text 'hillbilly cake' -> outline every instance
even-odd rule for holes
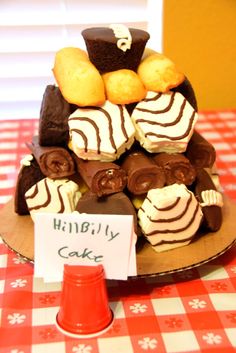
[[[218,231],[222,222],[222,197],[211,175],[216,158],[214,147],[199,134],[195,128],[198,118],[196,98],[190,82],[171,60],[164,55],[145,48],[150,35],[145,31],[126,27],[122,25],[112,25],[108,27],[86,29],[82,33],[88,52],[76,47],[65,47],[56,52],[53,70],[56,85],[48,85],[43,96],[41,107],[38,133],[28,145],[30,154],[24,158],[18,177],[15,198],[15,211],[20,215],[30,214],[33,220],[36,212],[70,213],[76,211],[80,213],[89,213],[126,214],[133,215],[136,233],[146,238],[155,251],[165,251],[186,245],[193,241],[199,229],[209,232]]]

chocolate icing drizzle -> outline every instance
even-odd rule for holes
[[[176,199],[176,201],[175,201],[171,204],[165,207],[157,207],[155,204],[154,207],[155,208],[160,211],[168,211],[175,207],[180,201],[181,199],[182,198],[178,197]],[[148,198],[147,198],[150,203],[151,203],[151,200]]]
[[[185,99],[182,104],[178,115],[176,119],[174,121],[167,123],[163,123],[156,121],[150,121],[143,119],[137,119],[136,122],[138,123],[143,122],[147,123],[147,122],[152,125],[158,125],[164,127],[174,126],[175,125],[179,123],[183,115],[183,113],[186,103],[186,99]],[[150,112],[154,114],[158,114],[161,112]]]
[[[194,119],[196,114],[195,111],[194,111],[191,116],[189,122],[188,126],[185,132],[181,135],[176,136],[172,137],[167,135],[154,133],[155,132],[149,132],[145,134],[146,138],[148,136],[155,136],[159,138],[166,138],[173,141],[180,140],[184,138],[189,135],[192,128]],[[165,125],[161,124],[159,125],[163,126]],[[173,125],[175,125],[174,123]]]
[[[76,129],[71,129],[71,132],[74,132],[80,135],[82,138],[84,142],[84,151],[87,152],[88,150],[88,141],[87,137],[82,130]]]
[[[28,207],[29,211],[35,210],[39,210],[41,208],[45,208],[49,205],[52,200],[52,198],[50,190],[47,179],[45,178],[44,180],[44,184],[46,192],[47,197],[44,203],[36,205],[32,207]],[[63,213],[65,209],[65,206],[62,195],[60,190],[63,185],[58,185],[56,189],[57,189],[58,198],[60,202],[60,208],[58,212],[59,213]],[[38,195],[39,191],[38,184],[35,184],[35,186],[32,194],[26,197],[26,200],[31,199],[33,199]]]
[[[101,138],[99,134],[99,129],[97,125],[94,120],[91,119],[87,117],[73,117],[75,118],[70,118],[70,121],[85,121],[92,125],[95,131],[96,131],[97,149],[97,153],[100,154]],[[85,145],[85,152],[87,152],[88,146],[88,140],[85,134],[81,130],[77,129],[71,129],[71,131],[73,131],[79,134],[80,134],[84,141]]]
[[[187,211],[192,200],[192,195],[193,194],[189,193],[189,197],[184,209],[180,214],[174,217],[170,218],[166,219],[168,218],[152,219],[149,215],[148,217],[151,222],[156,223],[168,223],[176,221],[182,218]],[[158,210],[158,209],[156,206],[155,208]],[[175,207],[171,207],[170,209],[173,208]],[[173,204],[171,205],[173,206]]]
[[[189,227],[194,221],[200,206],[198,202],[195,208],[194,212],[188,223],[183,227],[172,230],[167,229],[159,231],[160,230],[153,231],[149,233],[146,233],[146,236],[151,236],[156,234],[165,233],[163,234],[170,233],[179,233],[183,231],[184,231],[189,228]],[[194,236],[192,234],[189,238],[185,238],[185,240],[190,239]],[[165,240],[164,243],[169,242]],[[182,217],[180,217],[176,219],[180,219]],[[159,244],[158,242],[156,245]],[[171,242],[173,242],[172,240]],[[176,242],[178,242],[177,240]],[[171,222],[171,219],[170,220]],[[154,245],[155,247],[155,244]]]
[[[171,141],[176,141],[181,140],[189,136],[193,128],[194,121],[196,116],[196,112],[192,108],[192,112],[187,110],[190,105],[186,99],[180,93],[176,92],[168,92],[168,100],[166,103],[166,95],[160,93],[156,94],[152,97],[148,97],[142,101],[136,107],[132,115],[135,117],[135,124],[140,125],[140,129],[144,131],[143,132],[145,137],[151,136],[155,136],[157,138],[162,138],[167,139]],[[168,129],[162,133],[156,127],[153,131],[152,126],[159,126],[165,130],[165,128],[178,126],[181,121],[188,126],[184,127],[181,127],[182,134],[174,136],[170,136],[170,132]],[[169,121],[165,122],[166,118],[166,114],[162,119],[157,117],[158,115],[167,113]],[[154,109],[154,107],[160,107],[163,105],[165,106],[160,109]],[[154,102],[154,106],[152,103],[149,108],[148,102]],[[147,107],[141,104],[143,103],[147,103]],[[150,127],[150,131],[146,131],[149,125]],[[147,127],[142,127],[142,124],[146,124]],[[144,113],[144,117],[142,117],[141,113]],[[170,122],[170,117],[172,119]]]
[[[165,108],[158,110],[153,110],[141,108],[137,107],[136,109],[140,111],[155,114],[159,114],[168,112],[171,108],[174,102],[175,94],[176,93],[171,93],[170,95],[170,99],[169,103]],[[144,99],[144,102],[155,101],[157,101],[162,95],[163,94],[159,94],[152,98],[150,98]],[[138,119],[137,122],[139,121]]]
[[[117,148],[114,137],[114,134],[111,114],[108,111],[101,107],[97,107],[96,106],[92,107],[80,108],[82,111],[82,109],[87,110],[89,109],[101,112],[106,118],[108,123],[109,138],[110,142],[111,145],[115,153],[117,153]],[[96,131],[97,147],[97,153],[100,154],[101,152],[101,138],[100,134],[101,134],[100,130],[96,122],[96,120],[85,116],[83,117],[78,117],[74,116],[76,117],[71,117],[70,116],[69,121],[85,121],[92,125],[95,131]],[[125,126],[124,107],[121,105],[117,105],[118,108],[120,113],[121,121],[121,130],[125,138],[125,142],[129,141],[128,140],[128,135]],[[89,151],[88,150],[88,139],[81,129],[71,128],[71,132],[75,132],[79,134],[80,134],[83,139],[85,147],[84,148],[85,152]]]
[[[29,207],[29,211],[36,210],[37,210],[44,207],[44,208],[48,206],[50,204],[51,200],[51,196],[47,181],[47,179],[44,179],[44,183],[46,191],[47,196],[46,201],[42,204],[37,205],[33,207]],[[38,193],[39,189],[37,183],[34,191],[33,194],[25,198],[27,199],[25,200],[29,199],[33,199]]]

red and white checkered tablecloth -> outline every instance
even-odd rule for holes
[[[123,353],[142,353],[147,352],[160,353],[207,352],[232,353],[236,351],[236,247],[232,248],[223,255],[204,265],[186,271],[164,276],[132,279],[127,281],[107,281],[109,300],[115,318],[112,327],[105,333],[97,338],[87,339],[69,338],[58,331],[55,325],[55,317],[59,308],[61,283],[45,283],[33,276],[34,269],[32,264],[24,260],[8,249],[4,243],[0,242],[0,353]],[[224,112],[201,112],[197,126],[198,131],[214,145],[217,151],[217,163],[221,184],[225,193],[232,199],[236,200],[236,110]],[[31,140],[31,136],[37,132],[38,120],[22,120],[20,121],[0,121],[0,203],[1,207],[12,197],[20,161],[23,156],[28,153],[25,142]]]

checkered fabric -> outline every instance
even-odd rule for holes
[[[46,283],[33,277],[33,265],[19,257],[0,241],[0,353],[109,353],[142,353],[146,352],[171,353],[195,352],[212,353],[232,353],[236,351],[236,247],[230,249],[225,254],[202,266],[170,275],[132,279],[127,281],[106,281],[110,306],[114,314],[114,322],[110,329],[102,335],[91,339],[76,339],[65,336],[55,327],[55,319],[60,303],[61,283]],[[236,200],[236,110],[226,112],[201,112],[197,126],[199,132],[215,145],[217,152],[217,164],[223,189],[232,199]],[[24,141],[31,141],[31,136],[37,132],[38,121],[34,120],[24,120],[20,121],[0,121],[0,204],[2,205],[12,197],[20,161],[28,152]]]

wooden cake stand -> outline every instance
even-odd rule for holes
[[[223,223],[220,230],[214,233],[201,234],[197,234],[194,241],[187,246],[181,247],[173,250],[160,253],[155,252],[147,241],[142,237],[138,240],[137,247],[137,270],[138,276],[158,276],[186,270],[200,265],[210,261],[221,255],[233,246],[236,242],[236,231],[235,227],[236,211],[236,204],[225,196],[223,211]],[[14,211],[14,201],[10,200],[0,212],[0,235],[9,248],[28,260],[34,262],[34,227],[33,222],[30,216],[18,216]]]

